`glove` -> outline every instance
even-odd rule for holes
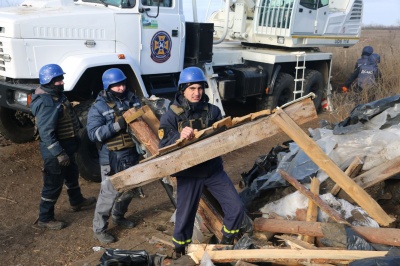
[[[349,92],[348,91],[348,88],[345,86],[342,87],[342,92],[345,93]]]
[[[124,118],[125,117],[120,117],[117,121],[116,123],[118,123],[120,130],[125,130],[127,128],[127,124]]]
[[[60,165],[64,167],[68,166],[70,163],[70,159],[68,155],[64,152],[61,153],[61,154],[57,156],[57,159]]]

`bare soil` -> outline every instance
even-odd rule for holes
[[[93,239],[92,227],[93,209],[76,212],[71,212],[65,188],[56,205],[56,218],[68,221],[68,227],[59,231],[44,230],[33,224],[37,217],[39,208],[40,195],[42,184],[42,162],[37,141],[24,144],[14,144],[0,136],[0,177],[2,181],[0,188],[0,265],[97,265],[104,250],[95,251],[96,247],[135,250],[145,250],[150,254],[158,253],[172,256],[172,246],[168,244],[174,226],[169,220],[173,213],[174,208],[160,182],[154,182],[142,187],[147,197],[143,199],[134,199],[130,206],[126,217],[137,221],[139,226],[129,230],[117,228],[111,222],[110,227],[111,232],[117,236],[118,241],[105,246]],[[289,139],[284,133],[230,153],[223,156],[225,168],[234,183],[237,184],[241,178],[240,174],[251,169],[257,157],[268,153],[272,147]],[[84,196],[98,196],[100,184],[88,182],[80,178],[80,184]],[[335,120],[330,114],[324,113],[321,118],[301,127],[305,128],[318,128],[320,119]]]

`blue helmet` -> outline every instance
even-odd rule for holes
[[[180,76],[178,83],[178,89],[181,90],[185,89],[184,84],[189,83],[195,83],[202,82],[207,86],[208,86],[206,77],[201,69],[197,67],[190,67],[183,69],[182,72],[181,71]]]
[[[39,80],[41,85],[45,85],[50,83],[55,77],[61,76],[64,74],[65,74],[60,66],[56,64],[47,64],[40,69],[39,74]]]
[[[362,51],[362,55],[365,55],[370,56],[373,52],[373,47],[369,46],[365,46]]]
[[[107,70],[103,73],[102,79],[103,85],[104,90],[106,90],[112,85],[123,81],[126,80],[126,76],[124,74],[120,69],[116,68],[112,68]]]

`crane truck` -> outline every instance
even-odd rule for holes
[[[349,47],[358,42],[361,28],[363,1],[357,0],[223,0],[220,9],[211,13],[204,22],[197,22],[197,12],[193,13],[194,22],[185,21],[182,0],[27,0],[16,6],[0,8],[0,134],[17,143],[32,141],[34,134],[34,119],[30,111],[30,101],[33,90],[38,86],[38,71],[43,65],[51,63],[59,64],[65,72],[65,93],[71,102],[76,101],[82,103],[76,107],[84,123],[88,108],[102,88],[101,77],[104,71],[111,67],[118,67],[127,75],[129,87],[140,97],[147,98],[151,96],[166,97],[176,92],[180,71],[187,66],[198,66],[204,70],[209,86],[206,91],[211,103],[218,106],[225,115],[224,103],[254,100],[257,110],[274,108],[310,92],[315,93],[314,105],[319,108],[322,98],[330,93],[330,83],[332,54],[320,51],[318,47],[325,46]],[[76,156],[81,176],[87,180],[100,181],[96,147],[88,140],[85,128],[81,131],[82,147]]]

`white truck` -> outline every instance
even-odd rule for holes
[[[102,88],[101,77],[104,71],[111,67],[120,67],[128,78],[128,82],[138,96],[147,97],[152,95],[167,97],[176,92],[180,70],[188,66],[197,66],[203,69],[210,85],[206,92],[211,102],[219,106],[224,114],[224,102],[255,100],[257,109],[275,108],[308,92],[314,92],[316,96],[314,103],[318,109],[322,98],[329,95],[332,54],[318,51],[319,46],[336,46],[349,47],[358,42],[361,28],[363,1],[357,0],[226,0],[218,11],[212,13],[205,23],[185,21],[182,0],[28,0],[17,6],[0,8],[0,131],[3,136],[18,143],[32,140],[34,135],[34,122],[29,105],[32,92],[38,85],[38,71],[43,65],[51,63],[59,64],[65,72],[65,93],[71,101],[82,102],[77,108],[85,122],[85,111]],[[100,181],[96,147],[88,140],[86,131],[82,129],[82,147],[76,156],[82,178],[94,181]],[[197,20],[196,8],[192,16]]]

